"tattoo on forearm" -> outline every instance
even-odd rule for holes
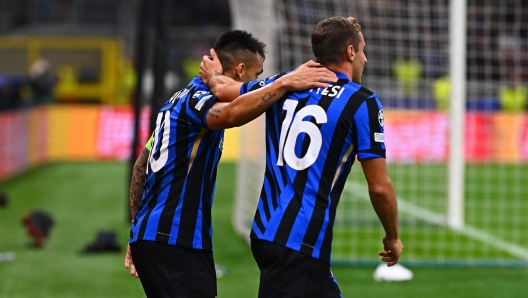
[[[276,94],[268,92],[267,93],[263,95],[261,99],[261,103],[257,106],[259,107],[263,104],[269,101],[275,97],[276,95]]]
[[[132,219],[134,219],[139,208],[142,198],[144,187],[144,180],[146,175],[146,171],[148,155],[148,150],[144,149],[141,153],[138,159],[134,165],[131,182],[130,189],[130,210]]]
[[[220,115],[221,111],[220,109],[215,109],[213,108],[209,110],[208,115],[210,117],[215,118],[219,118],[219,113]]]

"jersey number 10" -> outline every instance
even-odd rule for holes
[[[168,146],[170,135],[170,118],[171,110],[166,110],[168,111],[158,113],[156,124],[156,128],[151,152],[150,153],[149,160],[150,166],[153,172],[158,172],[166,163],[168,159]],[[153,156],[155,151],[158,146],[159,141],[159,134],[162,129],[163,126],[163,134],[161,138],[161,145],[159,149],[159,156],[157,159]],[[148,173],[148,167],[147,170]]]

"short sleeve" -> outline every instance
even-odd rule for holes
[[[386,154],[384,130],[384,118],[382,106],[376,96],[371,96],[362,103],[358,109],[354,117],[355,127],[356,125],[358,159],[361,160],[367,158],[385,158]]]
[[[196,91],[191,97],[188,102],[187,113],[192,122],[199,124],[203,127],[208,128],[205,118],[209,109],[216,103],[219,99],[209,91]]]

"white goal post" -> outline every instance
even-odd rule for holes
[[[265,123],[264,115],[240,128],[240,146],[236,174],[236,188],[233,224],[236,232],[249,242],[249,234],[261,188],[263,181],[263,175],[265,168],[265,144],[264,135]],[[273,1],[269,0],[258,1],[230,0],[229,2],[233,25],[234,29],[242,29],[252,33],[260,40],[266,44],[266,58],[264,62],[264,71],[261,77],[265,78],[276,73],[275,61],[276,54],[275,43],[276,29],[274,19]]]

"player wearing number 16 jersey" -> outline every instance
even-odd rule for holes
[[[359,23],[352,18],[333,17],[319,22],[312,32],[312,48],[317,61],[336,73],[339,80],[326,88],[316,88],[286,94],[266,111],[266,169],[263,185],[250,236],[253,254],[261,272],[259,297],[341,297],[340,291],[330,270],[332,233],[338,203],[348,175],[356,157],[361,162],[369,187],[370,198],[387,235],[383,236],[384,251],[379,254],[391,266],[397,263],[402,249],[398,229],[396,196],[386,169],[383,112],[382,106],[376,95],[360,85],[363,68],[367,61],[364,51],[365,44]],[[240,94],[261,88],[282,76],[278,75],[267,80],[244,83],[240,89]],[[219,86],[209,85],[214,91]]]

